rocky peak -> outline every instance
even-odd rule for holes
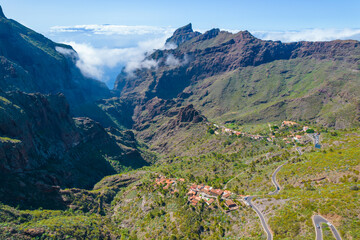
[[[2,18],[6,18],[3,12],[1,5],[0,6],[0,17]]]
[[[206,32],[200,36],[199,37],[197,41],[207,40],[215,37],[220,33],[220,29],[216,28],[215,28],[213,29],[212,29]]]
[[[235,39],[244,40],[251,40],[258,39],[252,35],[249,31],[245,30],[246,31],[242,31],[238,32],[235,36]]]
[[[174,44],[179,45],[185,42],[190,40],[195,37],[200,35],[202,34],[198,32],[194,32],[192,28],[192,24],[190,22],[189,24],[177,29],[174,33],[172,37],[168,38],[166,41],[167,44]]]

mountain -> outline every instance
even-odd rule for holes
[[[3,91],[13,91],[18,90],[30,93],[33,92],[39,92],[44,94],[60,92],[64,94],[72,106],[81,104],[110,96],[110,92],[104,83],[96,80],[84,77],[76,66],[77,53],[73,50],[71,46],[56,43],[11,19],[7,19],[1,9],[0,18],[0,87]]]
[[[327,42],[301,42],[283,43],[279,41],[266,41],[255,38],[247,30],[234,34],[217,29],[213,29],[202,34],[193,34],[190,24],[175,31],[174,35],[167,40],[179,43],[178,48],[167,50],[157,50],[148,58],[157,61],[157,67],[150,69],[137,69],[131,77],[123,72],[118,77],[115,87],[123,99],[141,99],[133,101],[144,104],[154,98],[177,101],[183,106],[191,104],[209,119],[222,122],[235,122],[243,124],[256,122],[261,123],[284,119],[315,121],[327,126],[334,126],[339,129],[359,124],[360,113],[359,108],[360,99],[356,93],[360,90],[360,70],[359,66],[360,52],[360,42],[352,40],[338,40]]]
[[[87,114],[82,114],[86,107],[101,99],[111,97],[110,91],[103,83],[96,80],[84,77],[76,66],[77,53],[69,46],[55,43],[41,35],[25,27],[13,20],[7,19],[0,8],[0,198],[2,203],[23,208],[33,208],[42,207],[52,209],[66,208],[66,202],[62,199],[60,189],[75,187],[85,189],[90,189],[105,176],[130,170],[149,165],[154,156],[147,152],[146,148],[136,140],[132,131],[124,129],[120,130],[109,125],[105,128],[99,123],[89,118]]]

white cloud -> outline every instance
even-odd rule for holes
[[[295,31],[254,31],[250,31],[254,36],[263,40],[270,40],[286,42],[309,41],[328,41],[340,39],[342,40],[349,39],[360,40],[360,29],[344,28],[346,29],[307,29]],[[230,29],[221,29],[222,31],[226,31],[234,34],[244,30]]]
[[[77,66],[85,76],[95,78],[99,80],[103,80],[104,72],[105,68],[113,68],[122,65],[126,65],[125,70],[129,73],[138,68],[147,68],[156,67],[157,63],[153,60],[144,60],[146,54],[150,54],[156,49],[164,48],[164,38],[160,38],[156,39],[152,39],[148,41],[139,42],[137,47],[121,48],[98,48],[94,47],[90,44],[86,43],[66,42],[65,44],[71,45],[75,49],[78,54],[78,59],[76,63]],[[67,55],[70,53],[68,49],[60,48],[56,48],[60,53]],[[121,69],[119,69],[120,74]]]
[[[188,56],[186,53],[183,58],[184,59],[179,59],[174,56],[173,54],[170,54],[166,57],[165,64],[171,67],[175,67],[185,65],[190,61]]]
[[[165,64],[172,67],[175,67],[180,65],[180,60],[176,58],[175,57],[173,54],[169,54],[166,59]]]
[[[172,33],[174,29],[168,28],[145,26],[130,26],[108,25],[80,25],[76,26],[62,27],[60,26],[52,27],[50,32],[56,36],[66,36],[62,42],[72,46],[78,54],[78,58],[76,64],[85,76],[95,78],[104,81],[111,81],[114,79],[108,79],[107,70],[119,68],[117,72],[120,73],[122,67],[125,66],[125,71],[131,73],[138,68],[149,68],[157,66],[157,62],[153,60],[145,60],[146,54],[150,54],[156,49],[171,49],[177,47],[173,45],[164,45],[165,41]],[[118,46],[119,41],[118,35],[124,35],[125,39],[132,40],[132,43]],[[68,49],[58,48],[58,51],[65,55],[69,55]],[[70,39],[75,36],[73,33],[80,33],[82,37],[74,41]],[[109,39],[113,39],[113,45],[108,45]],[[104,38],[104,45],[99,45]],[[63,33],[68,33],[71,35],[63,35]],[[102,38],[93,38],[99,36]]]
[[[141,35],[152,34],[150,35],[158,34],[162,34],[166,32],[170,32],[172,33],[175,29],[168,27],[146,26],[138,26],[116,25],[76,25],[74,26],[57,26],[51,27],[50,32],[53,33],[57,33],[59,32],[64,33],[68,32],[70,33],[79,32],[83,32],[92,34],[107,35]]]
[[[285,42],[308,41],[327,41],[339,39],[359,39],[359,36],[355,36],[360,34],[360,29],[307,29],[299,31],[280,31],[276,32],[268,31],[254,31],[252,32],[255,36],[265,40],[279,40]]]

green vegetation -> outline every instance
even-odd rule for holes
[[[5,142],[16,143],[20,143],[21,141],[17,139],[13,139],[8,137],[0,137],[0,142]]]
[[[37,210],[29,211],[30,210],[23,211],[17,210],[4,205],[0,205],[0,217],[1,221],[0,226],[0,234],[1,238],[27,239],[30,237],[37,239],[66,239],[70,238],[81,239],[103,239],[107,238],[111,235],[116,235],[121,236],[122,232],[117,227],[104,217],[94,214],[85,214],[81,212],[74,212],[70,210],[64,211]]]
[[[311,220],[311,216],[316,213],[320,214],[332,222],[337,228],[345,239],[356,239],[360,237],[360,233],[359,229],[355,227],[359,222],[358,218],[359,210],[357,204],[360,200],[360,195],[356,187],[359,179],[359,169],[360,161],[358,157],[360,153],[358,146],[360,139],[359,131],[338,131],[338,135],[333,137],[331,133],[325,136],[323,144],[328,146],[323,150],[314,152],[306,153],[301,157],[303,161],[285,165],[278,174],[278,178],[279,182],[284,188],[277,197],[277,199],[289,199],[284,205],[280,206],[279,211],[271,217],[269,223],[274,232],[277,239],[282,239],[286,238],[296,239],[313,238],[314,232]]]
[[[354,72],[354,64],[337,61],[327,60],[319,61],[311,58],[307,59],[300,58],[289,60],[280,60],[254,67],[248,67],[224,73],[210,77],[198,82],[192,88],[193,94],[186,102],[192,104],[211,120],[219,122],[236,122],[253,124],[286,119],[298,120],[319,119],[322,124],[329,126],[345,126],[358,125],[358,121],[353,121],[356,116],[356,107],[353,102],[335,96],[325,103],[321,100],[327,97],[320,93],[324,89],[334,96],[341,91],[349,92],[349,96],[355,96],[359,89],[359,82],[360,76],[358,72]]]
[[[255,140],[245,137],[211,134],[208,127],[203,127],[203,134],[186,143],[194,146],[188,147],[184,156],[166,155],[159,155],[159,160],[154,164],[126,174],[106,177],[91,190],[64,190],[61,196],[69,202],[72,209],[61,211],[38,210],[30,211],[21,211],[2,205],[0,216],[3,221],[1,236],[17,233],[19,237],[40,232],[43,238],[64,238],[68,236],[81,238],[87,234],[96,238],[104,238],[111,235],[120,236],[126,239],[142,239],[146,238],[167,239],[236,239],[240,237],[244,239],[266,239],[257,216],[252,209],[235,200],[240,207],[238,210],[224,213],[227,208],[220,198],[220,209],[215,201],[210,207],[201,201],[195,208],[187,202],[188,186],[193,183],[204,184],[217,188],[226,188],[237,194],[252,195],[259,196],[254,201],[263,211],[274,234],[274,239],[314,239],[314,228],[310,217],[315,214],[320,214],[330,220],[345,238],[358,238],[360,233],[357,229],[358,220],[359,184],[359,149],[360,135],[358,130],[345,131],[321,130],[323,149],[315,151],[311,143],[304,146],[305,153],[301,156],[292,148],[283,148],[278,144],[261,140]],[[175,179],[184,178],[184,183],[177,181],[174,187],[167,189],[155,185],[155,179],[160,174]],[[218,145],[213,152],[196,155],[189,154],[207,141],[216,141]],[[266,195],[275,189],[271,181],[271,175],[278,166],[285,163],[276,178],[283,189],[276,195]],[[272,130],[281,136],[302,127],[268,127],[268,133]],[[262,127],[253,127],[261,131]]]
[[[314,129],[308,129],[307,128],[306,133],[314,133],[315,132]]]

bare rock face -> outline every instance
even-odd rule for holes
[[[207,119],[206,118],[200,114],[201,113],[193,108],[195,107],[191,104],[183,108],[181,108],[177,117],[178,121],[184,123],[184,122],[191,123],[189,122],[198,123],[203,121]]]
[[[174,32],[173,36],[167,39],[166,42],[168,44],[174,44],[178,46],[187,41],[190,40],[195,37],[200,35],[202,34],[198,32],[194,32],[192,28],[192,24],[190,22],[189,24],[182,27],[178,29]]]

